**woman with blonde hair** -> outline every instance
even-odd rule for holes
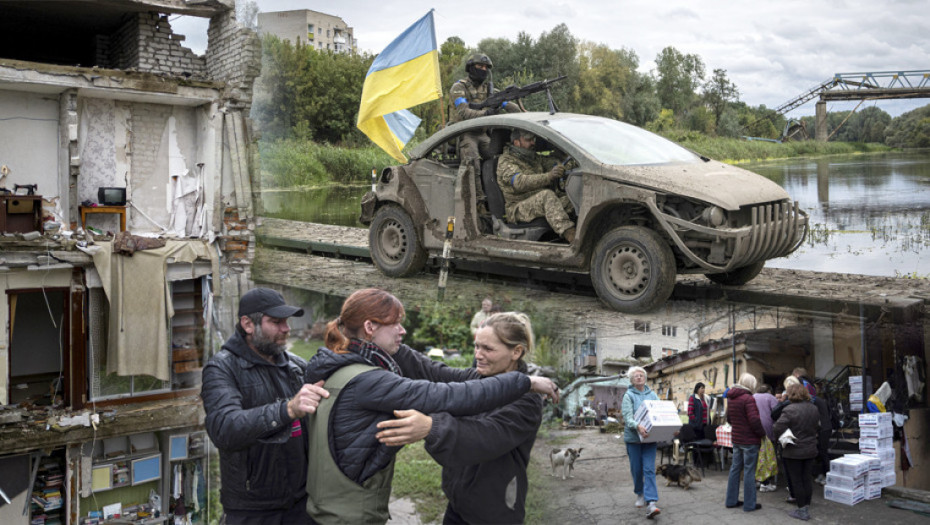
[[[725,504],[727,508],[743,507],[744,513],[761,509],[761,504],[756,503],[755,473],[761,441],[765,433],[753,395],[757,385],[757,380],[752,374],[743,373],[737,384],[732,386],[727,393],[727,419],[732,428],[733,459],[728,479]],[[738,500],[741,474],[743,478],[744,501]]]
[[[784,447],[782,454],[787,472],[796,500],[797,509],[789,513],[790,517],[805,521],[811,518],[809,509],[813,493],[812,478],[812,469],[814,458],[818,457],[818,435],[821,423],[818,409],[811,402],[811,397],[807,388],[801,384],[791,384],[787,390],[787,398],[790,403],[783,411],[773,427],[775,435],[779,436],[789,429],[794,436],[794,443]]]
[[[543,400],[538,394],[528,393],[512,403],[475,416],[455,417],[445,412],[427,415],[429,431],[424,443],[426,450],[442,467],[442,488],[448,500],[443,524],[478,523],[522,523],[525,518],[525,501],[528,488],[527,467],[542,417]],[[436,381],[452,381],[480,377],[489,378],[515,371],[526,374],[527,370],[526,360],[535,347],[531,322],[525,314],[516,312],[490,314],[475,334],[475,369],[456,369],[428,359],[414,352],[398,353],[398,363],[412,377],[420,377]],[[403,419],[379,423],[381,441],[390,444],[398,443],[396,434],[403,433]]]
[[[510,372],[478,380],[453,383],[438,383],[405,378],[394,356],[403,348],[402,339],[406,332],[401,324],[405,311],[399,300],[388,292],[376,289],[365,289],[354,292],[344,303],[340,316],[328,324],[324,347],[310,360],[304,380],[312,384],[324,379],[330,397],[321,402],[309,426],[308,514],[319,523],[385,523],[390,517],[388,509],[395,456],[400,447],[380,443],[376,437],[378,423],[392,418],[396,410],[413,409],[426,413],[447,412],[453,416],[466,416],[479,414],[519,399],[533,387],[544,393],[553,394],[554,387],[548,379],[528,377],[518,372]]]

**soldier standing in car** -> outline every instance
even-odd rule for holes
[[[522,111],[517,102],[503,102],[501,106],[496,108],[470,109],[469,103],[482,103],[491,95],[497,92],[491,80],[491,71],[493,64],[486,54],[474,53],[466,61],[466,71],[468,76],[454,83],[450,90],[450,99],[451,103],[449,119],[450,124],[483,116],[492,115],[501,112],[518,112]],[[486,132],[467,132],[458,138],[458,151],[460,163],[459,176],[463,175],[468,166],[474,167],[475,179],[476,201],[480,214],[487,214],[486,197],[481,183],[478,178],[480,167],[475,167],[474,163],[490,157],[488,150],[490,140]]]

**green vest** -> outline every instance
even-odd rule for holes
[[[332,410],[341,391],[350,380],[360,374],[378,368],[370,365],[354,364],[342,368],[326,379],[324,387],[331,396],[321,400],[314,416],[310,418],[308,433],[309,448],[308,453],[309,462],[307,486],[307,512],[319,525],[338,524],[385,524],[390,517],[388,506],[391,492],[394,467],[394,461],[360,485],[345,476],[338,467],[330,451],[328,436],[332,415]]]

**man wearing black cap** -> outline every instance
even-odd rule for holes
[[[307,446],[305,430],[307,416],[315,412],[321,398],[329,396],[321,381],[315,384],[303,384],[303,377],[306,361],[286,351],[285,346],[289,329],[287,318],[304,315],[303,309],[287,305],[279,292],[265,288],[254,288],[240,298],[236,331],[203,369],[202,396],[206,416],[205,425],[210,438],[220,452],[221,482],[221,499],[227,525],[246,524],[310,524],[314,521],[306,514]]]

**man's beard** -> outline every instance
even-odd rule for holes
[[[274,357],[285,352],[285,345],[275,343],[273,339],[267,337],[263,333],[259,325],[255,325],[255,329],[252,335],[251,346],[257,351],[263,355],[270,357]]]

